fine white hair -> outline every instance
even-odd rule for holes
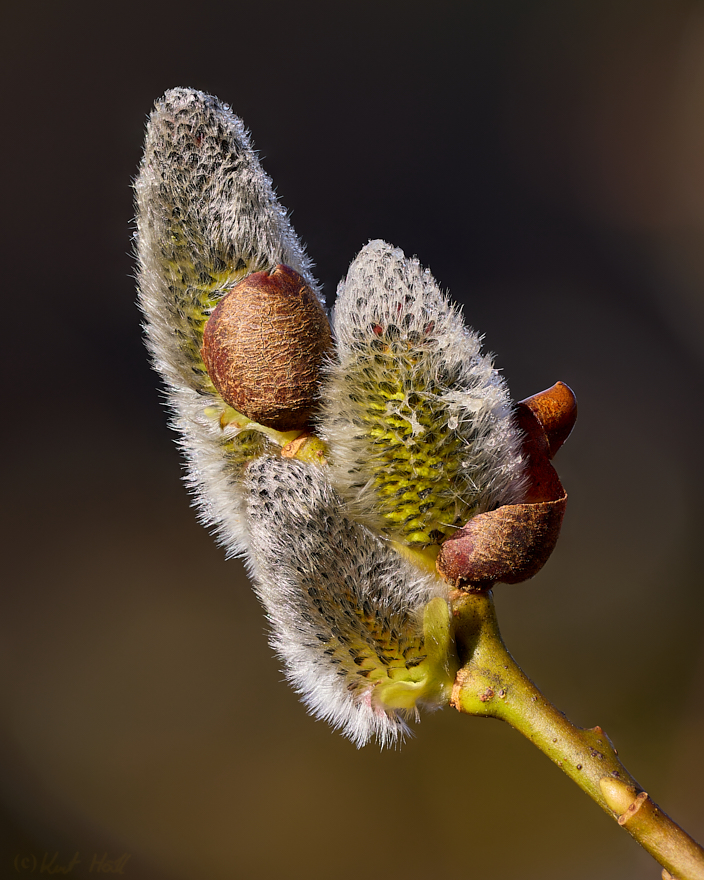
[[[263,457],[249,465],[245,482],[247,494],[247,522],[251,538],[250,573],[271,625],[271,643],[284,662],[285,674],[312,714],[338,728],[359,747],[375,736],[382,746],[393,744],[409,731],[402,712],[385,709],[372,698],[375,685],[419,665],[426,655],[422,625],[422,610],[434,597],[446,595],[447,589],[434,575],[424,574],[397,554],[383,540],[345,515],[344,505],[330,485],[325,469],[295,461]],[[433,697],[424,701],[426,707],[435,708]]]
[[[239,488],[242,468],[249,458],[266,450],[267,442],[260,434],[231,427],[223,431],[219,421],[226,407],[210,381],[200,354],[203,326],[218,300],[244,275],[283,263],[298,271],[319,296],[318,286],[311,274],[311,264],[273,190],[272,183],[261,166],[242,121],[218,98],[189,88],[173,88],[157,101],[148,121],[144,154],[135,184],[137,229],[135,246],[138,263],[139,302],[145,318],[146,339],[153,363],[165,383],[167,403],[187,461],[187,483],[193,492],[202,522],[213,531],[231,556],[247,551]]]
[[[446,704],[456,668],[447,585],[426,567],[420,568],[394,549],[401,543],[416,549],[437,544],[474,514],[519,499],[523,486],[520,442],[505,384],[460,314],[417,261],[381,241],[369,242],[352,264],[339,290],[333,321],[337,352],[330,360],[320,389],[321,411],[314,428],[327,443],[326,462],[310,464],[287,458],[261,427],[239,421],[214,388],[201,357],[204,326],[217,303],[243,276],[284,263],[299,273],[323,303],[307,257],[256,156],[242,122],[216,97],[190,89],[171,89],[156,104],[148,122],[144,155],[135,185],[139,298],[152,363],[164,381],[167,404],[187,462],[186,480],[194,495],[201,521],[215,533],[229,555],[242,555],[271,625],[271,643],[281,659],[287,677],[313,715],[326,720],[360,746],[375,737],[384,747],[402,739],[421,705],[430,709]]]
[[[512,406],[506,384],[489,355],[481,353],[481,337],[465,326],[460,312],[439,289],[429,270],[383,241],[372,241],[360,251],[340,285],[332,317],[338,359],[330,367],[322,395],[324,409],[318,428],[332,449],[332,481],[361,521],[409,544],[431,544],[443,538],[476,514],[519,500],[524,488],[520,432],[514,423]]]

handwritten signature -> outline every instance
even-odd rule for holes
[[[77,850],[68,862],[60,861],[58,851],[53,853],[44,852],[40,859],[34,854],[25,855],[21,854],[16,855],[13,863],[17,874],[33,873],[68,876],[78,864],[88,865],[88,873],[124,875],[124,869],[131,855],[125,853],[115,859],[109,859],[106,851],[101,857],[97,853],[93,853],[90,863],[82,858]]]

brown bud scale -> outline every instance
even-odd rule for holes
[[[551,388],[520,402],[516,409],[516,420],[523,434],[523,453],[527,461],[526,475],[527,482],[522,504],[503,506],[475,517],[442,544],[436,563],[438,573],[455,587],[469,591],[487,590],[496,582],[519,583],[532,577],[541,569],[553,551],[559,536],[568,497],[550,460],[568,437],[575,423],[577,412],[576,396],[566,384],[559,382]]]
[[[253,421],[280,431],[302,429],[309,423],[317,402],[321,365],[333,345],[327,315],[315,294],[300,275],[288,266],[279,265],[273,271],[252,273],[237,284],[218,304],[206,324],[203,339],[202,356],[213,384],[226,402]]]
[[[493,511],[476,516],[444,543],[437,561],[437,568],[442,577],[456,587],[480,590],[489,588],[496,582],[519,583],[535,575],[548,559],[558,538],[568,496],[564,496],[554,501],[503,506]]]
[[[550,388],[529,397],[519,403],[519,407],[526,407],[530,409],[542,426],[548,442],[549,458],[553,457],[571,433],[577,418],[577,402],[575,394],[569,386],[562,382],[558,382]]]

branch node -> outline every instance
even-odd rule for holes
[[[602,777],[599,781],[601,792],[608,807],[615,815],[618,818],[619,824],[623,824],[620,819],[626,815],[628,810],[632,807],[639,797],[637,789],[632,785],[626,783],[610,775]]]
[[[622,815],[618,816],[618,825],[625,825],[640,809],[648,799],[648,794],[645,792],[641,792]]]

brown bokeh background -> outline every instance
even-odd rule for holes
[[[546,694],[578,724],[604,726],[626,764],[657,801],[700,840],[704,837],[704,579],[699,561],[704,528],[702,443],[704,360],[704,6],[692,0],[333,2],[28,3],[4,14],[2,57],[4,330],[3,337],[3,611],[1,616],[0,875],[37,872],[45,853],[64,866],[78,853],[73,877],[90,877],[93,854],[123,861],[129,880],[253,878],[465,877],[626,880],[660,876],[657,866],[528,742],[502,724],[442,712],[425,718],[400,751],[361,750],[309,717],[283,680],[266,640],[264,620],[239,562],[229,562],[197,523],[179,479],[180,464],[141,341],[132,277],[130,183],[139,162],[145,119],[154,100],[170,86],[188,85],[216,93],[243,117],[332,299],[337,281],[366,240],[379,236],[417,255],[461,303],[519,399],[562,379],[575,389],[581,406],[577,429],[555,461],[570,497],[563,535],[553,558],[532,583],[496,589],[500,622],[509,648]]]

